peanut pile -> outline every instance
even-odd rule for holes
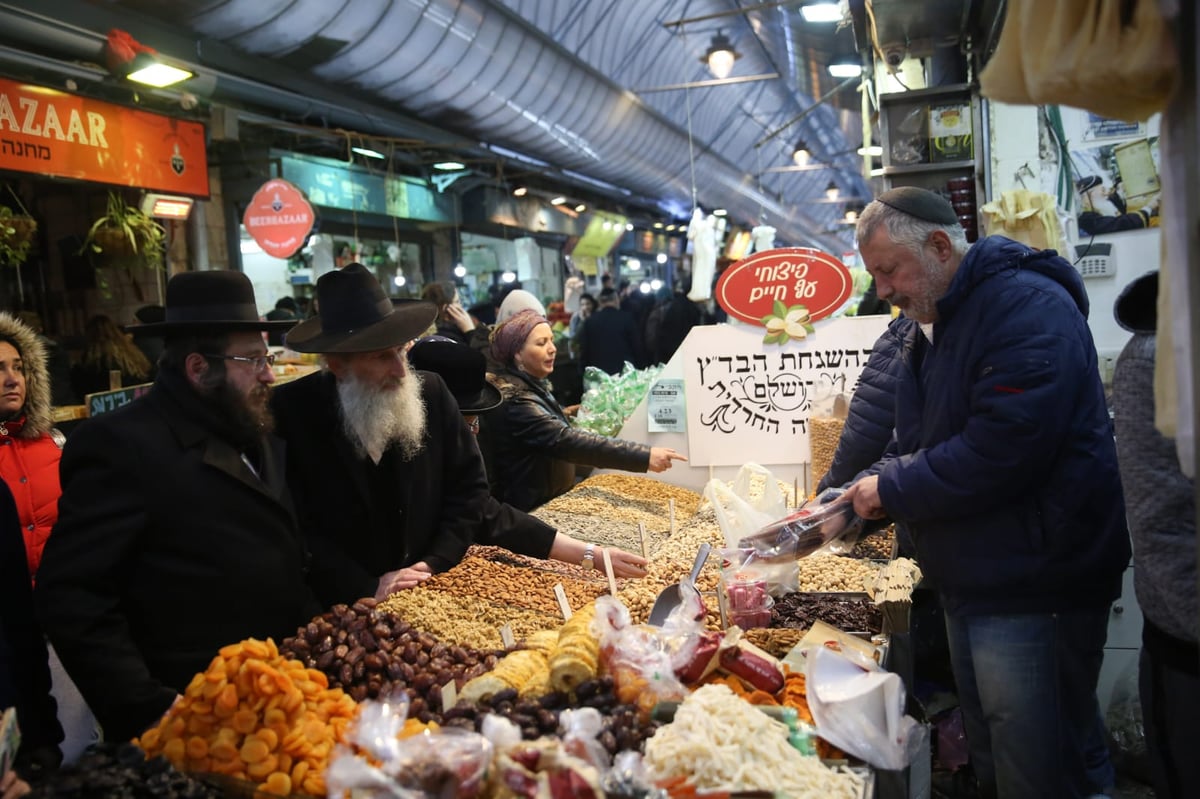
[[[799,592],[866,592],[864,579],[874,580],[881,565],[868,561],[831,555],[816,554],[799,560]]]
[[[581,607],[607,591],[607,585],[594,581],[586,581],[517,566],[513,566],[468,556],[452,569],[434,576],[423,582],[420,587],[427,590],[449,592],[459,596],[477,597],[496,604],[518,607],[553,614],[559,613],[559,606],[554,591],[555,585],[561,583],[572,608]]]
[[[464,593],[459,595],[443,591],[427,590],[423,585],[393,594],[377,606],[380,610],[397,615],[416,629],[430,633],[442,640],[481,650],[495,650],[503,647],[499,629],[503,624],[508,623],[518,641],[538,631],[558,628],[563,620],[557,608],[551,613],[495,604]]]

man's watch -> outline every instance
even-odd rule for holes
[[[580,564],[583,570],[593,570],[595,567],[595,544],[588,543],[586,547]]]

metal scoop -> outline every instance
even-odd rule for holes
[[[703,543],[700,547],[690,574],[690,580],[684,580],[677,584],[668,586],[662,590],[656,599],[649,615],[649,624],[655,626],[662,626],[672,611],[681,604],[687,591],[698,593],[694,587],[694,583],[707,560],[712,546],[708,543]]]

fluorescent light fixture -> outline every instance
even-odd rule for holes
[[[804,20],[809,23],[828,23],[839,22],[844,17],[837,2],[818,2],[808,5],[802,6],[800,10]]]
[[[870,145],[872,146],[858,148],[857,152],[860,156],[881,157],[883,153],[883,149],[881,145]]]
[[[130,71],[126,75],[126,79],[156,88],[167,87],[191,78],[195,76],[193,72],[161,62],[149,53],[140,53],[133,60]]]
[[[187,197],[153,193],[146,193],[143,197],[140,204],[140,210],[145,214],[153,217],[175,219],[186,219],[189,215],[195,200]]]
[[[456,277],[461,278],[465,277],[467,271],[464,265],[460,263],[455,266],[453,272]]]
[[[718,217],[725,217],[727,214],[727,210],[723,208],[717,208],[712,211],[712,215]]]
[[[405,286],[406,282],[406,277],[402,274],[398,274],[393,278],[393,282],[396,287],[401,287]]]
[[[731,40],[719,31],[712,39],[710,46],[701,60],[706,63],[713,76],[718,79],[723,79],[729,76],[736,60],[742,56],[734,48]]]
[[[656,256],[656,260],[658,264],[663,264],[667,263],[668,257],[665,253],[660,253]]]
[[[840,188],[832,181],[830,181],[825,190],[825,195],[828,200],[833,201],[837,200],[840,195]]]
[[[850,60],[840,60],[828,65],[828,73],[833,77],[840,78],[848,78],[860,76],[862,72],[862,68],[861,64]]]
[[[442,171],[456,171],[466,169],[465,164],[455,161],[444,161],[432,164],[434,169]]]
[[[664,284],[661,279],[655,278],[650,281],[651,289],[657,291],[662,288]]]
[[[555,206],[562,205],[566,203],[566,198],[563,196],[556,196],[550,200],[550,203]]]
[[[666,232],[672,232],[676,230],[677,228],[678,227],[674,224],[670,224],[665,227]]]
[[[583,213],[587,208],[586,204],[580,203],[575,206],[575,211],[578,213]]]
[[[519,186],[513,190],[513,195],[517,197],[521,197],[525,196],[528,192],[527,187]]]
[[[514,282],[516,279],[516,274],[510,270],[502,273],[501,277],[501,281],[506,284]]]
[[[661,222],[655,222],[652,226],[656,229],[663,229],[665,225]]]
[[[385,159],[386,157],[383,153],[369,148],[356,146],[351,148],[352,152],[365,157],[376,159]]]

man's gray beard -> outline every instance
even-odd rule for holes
[[[421,380],[415,371],[410,370],[401,381],[398,390],[383,390],[365,384],[350,376],[339,380],[337,385],[341,408],[340,413],[343,430],[354,446],[359,457],[369,457],[377,463],[389,446],[397,446],[404,460],[411,460],[422,450],[426,421],[426,411],[421,394]]]

